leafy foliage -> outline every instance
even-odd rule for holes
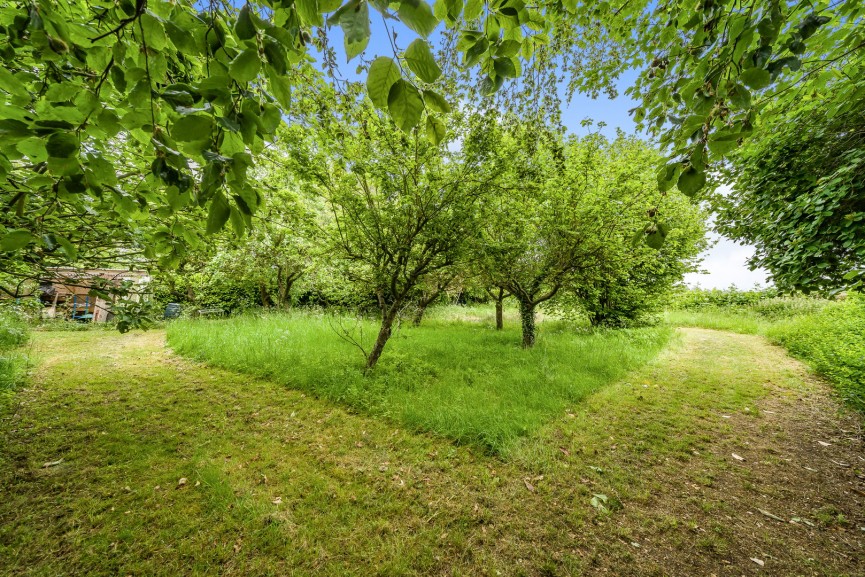
[[[842,397],[859,411],[865,411],[865,302],[860,295],[855,295],[842,302],[828,306],[815,314],[800,317],[790,322],[780,324],[769,330],[769,336],[789,350],[792,354],[805,360],[818,372],[836,384]]]
[[[785,290],[829,292],[851,287],[861,288],[865,279],[865,126],[865,86],[860,75],[858,80],[843,78],[831,83],[839,92],[830,98],[805,98],[791,106],[774,111],[766,130],[757,135],[733,157],[727,177],[733,184],[729,194],[716,196],[712,202],[718,210],[717,227],[726,235],[756,246],[755,254],[750,261],[751,265],[768,269],[777,285]]]

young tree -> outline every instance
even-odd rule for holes
[[[417,130],[406,132],[368,106],[350,103],[338,109],[344,112],[343,121],[337,124],[330,116],[310,119],[306,130],[297,132],[289,155],[298,176],[312,192],[324,199],[329,212],[326,226],[333,255],[349,265],[346,269],[357,285],[374,291],[379,303],[381,323],[377,338],[369,351],[365,351],[367,368],[375,367],[392,332],[394,322],[420,286],[435,274],[442,273],[459,261],[467,237],[472,234],[476,204],[483,191],[486,180],[472,161],[433,144]],[[452,129],[442,136],[445,142],[455,139],[458,134]]]

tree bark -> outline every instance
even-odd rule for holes
[[[428,305],[420,304],[417,308],[413,317],[413,324],[415,327],[420,326],[426,309]]]
[[[441,289],[437,289],[430,297],[421,299],[418,303],[413,319],[413,326],[420,326],[421,323],[426,310],[430,304],[438,298],[442,291]]]
[[[519,307],[522,325],[522,344],[523,348],[530,348],[534,346],[536,334],[535,325],[535,310],[536,304],[529,301],[520,300]]]
[[[368,356],[366,366],[367,370],[374,368],[380,357],[384,349],[387,342],[391,336],[393,323],[399,309],[398,302],[388,307],[382,318],[382,323],[377,338],[373,347]]]
[[[260,294],[263,307],[267,308],[271,308],[273,306],[273,302],[270,296],[269,292],[265,283],[259,283]]]
[[[496,330],[503,330],[503,309],[504,291],[500,289],[495,303],[496,323]]]

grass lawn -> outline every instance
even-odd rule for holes
[[[576,575],[861,575],[865,570],[865,504],[852,491],[858,467],[841,468],[835,462],[855,463],[862,445],[845,433],[862,422],[837,411],[823,384],[810,378],[803,367],[757,337],[690,329],[652,361],[579,400],[569,400],[504,460],[473,445],[456,445],[440,435],[416,434],[388,419],[347,411],[342,405],[269,381],[210,367],[175,356],[165,346],[162,331],[121,335],[103,332],[34,334],[34,374],[0,415],[0,574],[4,576],[107,575],[163,576],[190,575],[273,576],[417,575],[563,576]]]
[[[591,333],[562,322],[548,320],[540,324],[540,338],[534,350],[522,350],[517,320],[509,317],[504,331],[495,331],[491,308],[444,307],[433,312],[421,327],[402,326],[391,339],[377,368],[367,376],[362,375],[363,357],[358,349],[338,337],[340,326],[353,329],[354,337],[366,343],[376,336],[376,324],[303,313],[217,320],[173,322],[168,329],[168,344],[180,354],[217,366],[269,379],[370,414],[383,416],[411,430],[435,432],[463,443],[470,443],[505,457],[564,408],[609,385],[654,358],[667,343],[673,331],[666,327]]]

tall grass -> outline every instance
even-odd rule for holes
[[[221,320],[185,320],[172,323],[168,329],[168,343],[178,353],[230,369],[273,380],[368,413],[383,415],[411,429],[439,433],[460,442],[478,445],[493,453],[506,455],[519,439],[533,433],[554,415],[650,360],[663,348],[673,332],[667,327],[597,332],[576,331],[570,326],[555,322],[542,323],[539,341],[533,350],[521,350],[519,330],[513,322],[502,332],[492,327],[492,311],[451,307],[449,311],[434,311],[420,328],[402,326],[395,334],[374,372],[362,374],[363,357],[357,348],[338,337],[339,326],[353,329],[353,337],[368,343],[375,335],[376,324],[311,314],[252,316]]]
[[[0,397],[10,392],[22,379],[26,369],[27,361],[26,355],[21,351],[21,347],[29,340],[29,330],[26,321],[13,311],[5,310],[0,310]],[[2,398],[0,398],[0,404],[2,404]]]
[[[860,295],[853,295],[845,301],[828,306],[816,313],[777,323],[768,329],[767,336],[773,341],[787,348],[791,354],[808,362],[814,370],[826,377],[835,384],[841,396],[855,408],[865,413],[865,299]]]

